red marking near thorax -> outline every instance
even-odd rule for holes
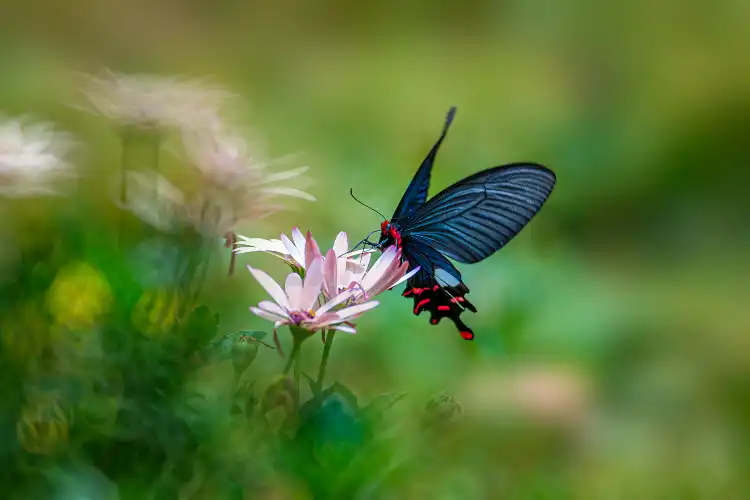
[[[381,224],[381,235],[385,237],[391,237],[398,250],[402,245],[402,241],[400,233],[388,220],[384,220]]]

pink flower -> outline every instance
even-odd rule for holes
[[[275,330],[282,325],[296,326],[312,333],[325,328],[334,329],[349,333],[357,333],[349,321],[359,316],[366,311],[377,306],[378,302],[372,301],[346,307],[340,307],[352,298],[354,291],[347,291],[339,294],[321,305],[317,305],[324,279],[322,258],[315,258],[307,268],[304,280],[297,273],[290,273],[287,277],[284,290],[266,273],[248,266],[250,272],[275,301],[261,301],[257,307],[250,307],[251,311],[260,317],[273,321]]]
[[[388,247],[372,267],[368,268],[371,258],[372,252],[361,252],[352,255],[348,253],[348,240],[345,232],[340,232],[336,239],[333,248],[326,253],[324,264],[325,281],[323,287],[323,292],[326,297],[332,297],[349,290],[354,292],[351,302],[357,303],[365,301],[405,281],[419,271],[418,267],[407,273],[409,263],[401,260],[401,251],[394,246]]]

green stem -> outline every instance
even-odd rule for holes
[[[295,363],[301,346],[301,342],[298,342],[295,338],[293,348],[283,372],[284,375],[287,375],[291,369],[292,365]]]
[[[335,333],[336,332],[331,330],[327,332],[327,334],[322,357],[318,373],[316,384],[318,391],[322,390],[323,383],[328,360],[333,342]]]
[[[132,137],[130,133],[127,129],[123,129],[120,134],[122,147],[121,154],[120,188],[119,199],[121,207],[119,218],[119,237],[121,249],[124,247],[126,214],[124,208],[127,204],[127,175],[130,167],[132,153],[131,149],[132,145]]]

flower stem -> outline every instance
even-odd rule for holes
[[[334,339],[335,331],[332,330],[327,332],[323,353],[318,373],[318,375],[316,384],[318,392],[322,390],[323,383],[328,360],[333,342]]]

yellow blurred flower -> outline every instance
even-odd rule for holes
[[[27,452],[37,454],[50,454],[68,441],[69,423],[68,418],[54,396],[47,395],[33,399],[23,408],[16,427],[18,441]]]
[[[171,331],[177,321],[182,302],[182,293],[166,290],[152,290],[144,292],[136,305],[131,318],[135,326],[146,336],[150,338],[162,337]]]
[[[101,316],[107,312],[111,303],[112,295],[108,282],[100,272],[87,263],[80,262],[68,265],[59,271],[47,293],[47,304],[49,311],[58,325],[66,326],[71,329],[83,329],[93,327]]]

